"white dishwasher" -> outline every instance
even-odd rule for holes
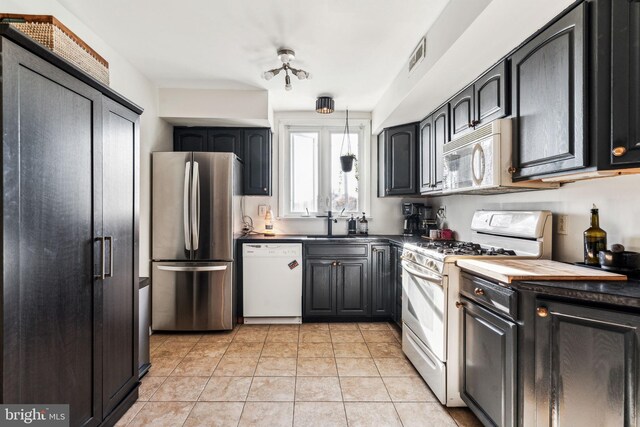
[[[243,262],[243,314],[245,323],[301,323],[302,317],[302,244],[278,243],[244,243],[242,248]]]

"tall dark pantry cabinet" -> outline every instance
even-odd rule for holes
[[[138,272],[138,202],[139,108],[60,58],[5,25],[0,25],[2,161],[2,251],[1,402],[32,404],[69,404],[71,426],[113,425],[138,397],[138,308],[137,294]]]

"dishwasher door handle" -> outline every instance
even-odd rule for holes
[[[227,270],[227,266],[167,266],[162,266],[157,266],[159,270],[167,271],[186,272],[197,272],[218,271],[222,271]]]

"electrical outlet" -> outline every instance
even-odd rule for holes
[[[566,215],[559,215],[558,220],[558,234],[561,235],[567,235],[568,233],[568,216]]]
[[[259,205],[258,208],[258,216],[260,217],[264,217],[266,214],[267,206],[265,205]]]

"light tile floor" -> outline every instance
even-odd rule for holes
[[[274,427],[391,426],[476,427],[482,424],[465,408],[447,409],[440,404],[402,352],[399,330],[389,323],[310,323],[301,325],[242,325],[229,332],[194,334],[154,334],[151,338],[152,369],[142,380],[138,400],[116,426],[229,426]]]

